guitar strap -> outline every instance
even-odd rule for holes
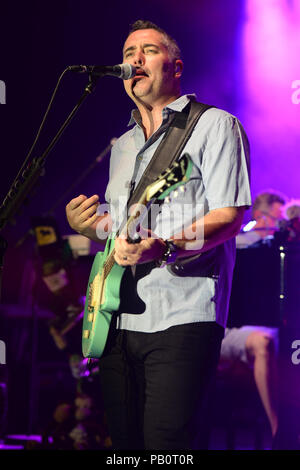
[[[194,101],[190,101],[180,113],[175,111],[164,137],[158,146],[135,189],[131,194],[127,203],[127,211],[131,205],[136,204],[140,199],[146,187],[155,181],[158,176],[170,166],[174,162],[180,158],[183,149],[191,135],[198,121],[205,111],[214,106]],[[137,270],[151,269],[152,263],[146,263],[146,265],[141,265],[131,266],[131,272],[134,277]],[[126,223],[126,216],[118,231],[119,234]]]
[[[155,181],[157,177],[173,163],[180,158],[183,149],[191,135],[196,124],[204,112],[213,106],[194,101],[190,101],[181,112],[174,112],[164,137],[158,146],[135,189],[131,194],[127,203],[127,211],[131,205],[136,204],[141,198],[146,187]],[[141,275],[142,276],[148,272],[153,268],[153,262],[132,266],[126,270],[124,276],[126,289],[135,292],[135,283],[134,278]],[[126,223],[127,218],[125,217],[116,235],[118,235]],[[125,310],[120,307],[120,312]]]
[[[128,209],[132,205],[138,202],[147,186],[155,181],[156,178],[174,162],[178,160],[184,147],[189,139],[196,124],[204,112],[213,106],[194,101],[190,101],[181,112],[174,112],[172,119],[164,137],[160,143],[139,182],[135,189],[129,198],[127,205]]]

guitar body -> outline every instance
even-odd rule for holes
[[[110,267],[109,274],[106,276],[106,262],[114,248],[114,239],[110,238],[107,241],[104,252],[98,252],[95,257],[89,278],[85,302],[83,323],[82,340],[82,351],[84,357],[93,358],[97,358],[101,357],[105,347],[112,317],[112,313],[118,310],[120,303],[120,287],[125,268],[115,263]]]

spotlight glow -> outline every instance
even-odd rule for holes
[[[300,79],[300,2],[288,0],[248,0],[243,34],[242,73],[241,81],[244,95],[244,107],[242,111],[252,145],[252,151],[253,173],[257,174],[253,188],[256,192],[267,186],[274,186],[293,197],[298,197],[299,191],[299,184],[296,180],[297,168],[299,168],[299,153],[300,135],[299,131],[300,105],[295,104],[295,97],[298,91],[291,85]]]

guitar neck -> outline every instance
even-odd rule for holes
[[[142,222],[147,214],[148,214],[149,208],[151,204],[147,207],[148,200],[147,199],[147,191],[145,190],[140,199],[133,207],[132,213],[127,220],[124,226],[121,230],[120,234],[128,239],[128,235],[130,234],[130,238],[132,238],[138,233],[135,231],[132,233],[131,227],[135,224],[135,230],[136,228],[136,219],[140,219],[140,222]],[[103,273],[105,279],[108,276],[115,262],[114,256],[115,252],[114,247],[111,252],[108,256],[103,266]],[[140,212],[143,211],[143,213]]]

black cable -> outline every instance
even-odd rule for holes
[[[42,119],[42,121],[32,145],[20,169],[11,186],[12,189],[16,183],[24,170],[35,147],[45,123],[46,120],[52,106],[55,97],[62,79],[65,74],[65,73],[69,71],[69,68],[66,68],[61,74],[58,80],[51,97],[45,113]]]
[[[71,121],[84,101],[94,90],[97,82],[100,77],[95,77],[89,74],[89,82],[85,87],[84,91],[75,106],[62,125],[46,149],[40,157],[34,158],[26,165],[42,130],[47,116],[51,107],[59,85],[63,76],[70,69],[68,68],[63,71],[60,77],[53,93],[34,142],[26,157],[26,158],[0,208],[0,230],[2,230],[8,221],[17,211],[44,171],[44,166],[46,158],[61,136],[64,131]]]

